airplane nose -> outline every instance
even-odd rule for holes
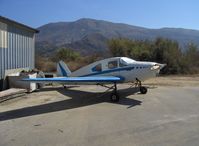
[[[151,70],[160,70],[166,66],[166,64],[163,64],[157,63],[153,65],[152,64]]]

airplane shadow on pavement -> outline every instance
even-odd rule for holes
[[[45,88],[38,92],[43,92],[53,90],[55,90],[66,96],[71,97],[71,99],[68,99],[51,103],[47,103],[45,104],[28,107],[23,108],[9,111],[3,112],[0,113],[0,121],[3,121],[13,119],[30,116],[59,111],[65,110],[82,107],[85,106],[107,102],[114,104],[126,105],[128,109],[129,108],[139,105],[141,105],[142,101],[137,100],[129,98],[127,97],[130,95],[134,94],[138,92],[138,88],[132,88],[122,89],[118,90],[118,91],[120,95],[120,101],[115,103],[110,102],[110,95],[111,91],[105,94],[102,92],[98,93],[76,90],[74,90],[70,88],[66,89],[60,87],[58,88]]]

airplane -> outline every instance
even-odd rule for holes
[[[143,86],[142,87],[142,82],[150,78],[156,77],[159,74],[160,70],[167,64],[162,64],[154,62],[138,61],[125,57],[111,57],[113,58],[108,58],[103,60],[97,61],[81,68],[73,72],[71,72],[67,65],[62,61],[60,61],[57,65],[57,76],[59,77],[47,78],[26,78],[21,80],[30,82],[39,83],[52,83],[54,82],[64,84],[62,85],[69,84],[91,84],[100,85],[107,88],[111,90],[112,89],[113,91],[110,97],[111,101],[114,102],[118,102],[119,100],[119,95],[117,89],[117,84],[120,83],[125,83],[129,82],[134,83],[139,87],[140,93],[145,94],[147,93],[147,88]],[[110,86],[106,86],[106,84],[113,84],[113,86],[109,87]]]

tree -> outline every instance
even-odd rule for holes
[[[179,64],[182,57],[182,53],[180,48],[179,47],[178,43],[175,41],[170,40],[161,38],[157,38],[155,42],[155,48],[153,54],[154,60],[160,63],[167,63],[167,65],[165,69],[163,70],[167,73],[175,74],[181,72],[181,68]]]
[[[179,46],[178,42],[172,40],[161,38],[157,38],[156,40],[152,41],[128,40],[130,39],[114,39],[110,40],[108,44],[110,51],[111,52],[113,56],[124,56],[129,57],[136,60],[140,60],[153,61],[161,63],[166,63],[167,65],[162,72],[167,74],[188,73],[194,73],[199,72],[199,50],[196,45],[192,44],[192,43],[188,45],[187,49],[184,53],[182,50]]]
[[[110,49],[111,54],[115,57],[120,56],[125,56],[126,54],[126,48],[127,42],[123,42],[125,41],[122,39],[113,39],[109,41],[108,40],[108,45]]]
[[[186,60],[185,64],[187,68],[188,72],[195,73],[199,72],[199,50],[196,45],[192,44],[194,43],[189,43],[191,44],[188,44],[188,46],[184,54],[184,60]]]
[[[61,48],[63,49],[58,49],[60,50],[56,53],[55,58],[55,60],[60,61],[58,60],[63,60],[67,62],[68,61],[74,61],[79,59],[80,58],[80,54],[70,49],[66,48]]]

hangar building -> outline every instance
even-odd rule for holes
[[[5,78],[8,72],[14,72],[14,71],[26,68],[33,69],[35,64],[35,33],[38,33],[38,30],[32,28],[23,24],[17,22],[4,17],[0,16],[0,90],[2,90],[5,86]]]

